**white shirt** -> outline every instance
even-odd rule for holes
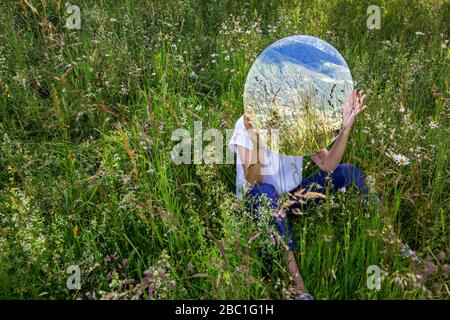
[[[264,165],[262,166],[263,182],[272,184],[276,189],[279,194],[284,194],[296,188],[300,183],[302,179],[302,171],[303,157],[299,156],[287,156],[278,154],[264,147]],[[244,124],[244,118],[242,115],[236,123],[233,134],[228,144],[231,150],[237,153],[236,172],[236,194],[238,198],[241,198],[247,190],[248,186],[245,177],[241,159],[239,155],[237,146],[240,145],[250,150],[253,150],[253,144],[248,134]]]

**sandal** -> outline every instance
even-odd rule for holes
[[[295,300],[315,300],[313,296],[311,295],[313,294],[307,293],[299,293],[301,294],[296,295],[294,299]]]

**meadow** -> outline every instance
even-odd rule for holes
[[[366,91],[368,109],[362,113],[353,129],[343,162],[352,162],[364,171],[371,189],[382,194],[382,207],[373,202],[365,204],[351,189],[327,196],[323,203],[310,207],[293,221],[297,259],[307,287],[317,299],[450,299],[449,184],[449,30],[450,2],[437,0],[361,1],[350,0],[310,1],[207,1],[203,0],[143,1],[76,0],[81,12],[81,29],[66,28],[68,14],[65,1],[21,0],[0,2],[0,299],[290,299],[293,285],[282,258],[284,247],[270,237],[270,212],[257,224],[242,214],[244,204],[235,197],[235,164],[174,164],[169,154],[176,143],[170,137],[178,127],[193,131],[194,121],[202,121],[204,128],[232,129],[243,111],[242,94],[247,73],[258,54],[273,41],[296,33],[316,36],[332,44],[347,61],[357,88]],[[381,29],[367,29],[367,7],[373,3],[381,7]],[[379,290],[368,287],[368,266],[379,266],[381,279]],[[71,266],[78,266],[81,274],[80,288],[67,287]],[[309,158],[305,158],[304,177],[317,170]]]

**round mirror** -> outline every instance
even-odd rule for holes
[[[302,156],[309,155],[331,144],[341,130],[343,125],[342,114],[344,104],[350,96],[353,86],[352,76],[346,62],[336,49],[328,43],[316,37],[304,35],[293,35],[274,42],[259,55],[253,64],[247,76],[244,89],[244,109],[268,148],[280,154],[292,156]]]

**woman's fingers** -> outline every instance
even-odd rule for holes
[[[363,94],[360,100],[360,105],[363,105],[364,99],[367,97],[365,96],[367,95]]]
[[[354,88],[352,91],[351,99],[351,103],[352,107],[353,105],[356,101],[357,97],[357,92]]]
[[[360,109],[363,104],[363,102],[366,97],[366,96],[363,92],[363,90],[361,90],[358,92],[357,90],[353,90],[355,91],[355,98],[354,98],[352,107],[355,108]]]
[[[247,130],[248,129],[252,128],[254,127],[249,117],[245,114],[244,115],[244,124]]]
[[[367,108],[367,105],[365,105],[357,109],[355,115],[357,115],[361,112]]]

